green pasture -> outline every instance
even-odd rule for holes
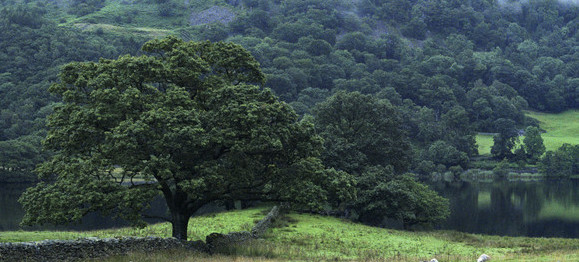
[[[525,115],[537,119],[540,123],[540,128],[546,131],[542,134],[547,150],[555,150],[565,143],[572,144],[579,144],[579,110],[570,110],[565,112],[557,114],[552,114],[537,112],[527,111]]]
[[[545,133],[542,133],[542,137],[547,150],[555,150],[565,143],[572,144],[579,144],[579,110],[570,110],[565,112],[556,114],[529,111],[525,111],[527,116],[538,120],[541,129],[545,130]],[[484,135],[480,134],[476,136],[477,146],[479,146],[478,150],[480,155],[490,155],[490,151],[493,144],[493,135]],[[520,137],[520,141],[521,143],[524,137]]]
[[[492,144],[493,146],[493,135],[483,134],[478,134],[476,137],[476,142],[478,146],[478,149],[479,155],[490,155]]]
[[[579,246],[579,239],[534,238],[489,236],[448,231],[434,231],[414,232],[372,227],[337,218],[306,214],[292,213],[277,220],[263,238],[224,250],[218,255],[211,256],[183,250],[158,252],[154,254],[133,253],[126,256],[111,257],[104,261],[177,261],[250,261],[278,261],[299,260],[314,261],[345,260],[368,261],[421,261],[436,258],[440,261],[475,261],[477,257],[484,253],[489,255],[496,261],[573,261]],[[189,227],[190,240],[203,240],[205,236],[213,232],[227,233],[233,231],[248,230],[269,211],[269,207],[256,208],[192,217]],[[0,242],[37,241],[47,239],[73,239],[87,237],[155,236],[164,237],[170,236],[170,223],[161,223],[148,226],[142,229],[124,228],[82,232],[57,232],[51,231],[29,232],[25,231],[9,232],[0,232]]]

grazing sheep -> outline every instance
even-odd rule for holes
[[[491,257],[485,254],[482,254],[477,260],[477,262],[484,262],[490,260]]]
[[[485,254],[482,254],[477,260],[477,262],[483,262],[487,261],[491,259],[491,257]],[[437,262],[439,261],[435,258],[434,258],[427,262]],[[422,262],[426,262],[428,261],[424,261]]]

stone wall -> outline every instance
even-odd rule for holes
[[[247,231],[233,232],[226,234],[213,233],[206,237],[206,241],[207,249],[212,253],[221,249],[229,245],[242,243],[251,239],[256,239],[262,237],[263,235],[271,225],[271,224],[279,215],[280,210],[278,206],[274,206],[270,212],[261,220],[257,222],[250,232]]]
[[[248,240],[258,238],[262,236],[279,214],[279,208],[276,206],[261,220],[254,226],[251,232],[245,231],[223,234],[213,233],[206,237],[206,244],[201,241],[189,242],[181,241],[175,238],[144,237],[138,238],[134,237],[112,238],[101,239],[95,238],[90,238],[74,240],[49,240],[34,242],[4,243],[0,243],[0,261],[71,261],[115,255],[125,254],[129,252],[147,252],[170,249],[180,249],[184,248],[204,252],[208,252],[212,253],[228,245],[242,243]]]
[[[193,242],[182,242],[175,238],[143,237],[144,238],[127,237],[125,238],[107,238],[105,239],[91,238],[72,240],[49,240],[34,242],[8,243],[0,243],[0,261],[73,261],[83,259],[122,254],[135,251],[140,252],[147,252],[159,250],[182,248],[199,249],[199,243]]]
[[[252,234],[254,238],[258,238],[262,236],[269,228],[270,227],[272,222],[278,217],[280,212],[280,208],[276,206],[275,205],[272,209],[262,220],[258,221],[251,231],[251,235]]]

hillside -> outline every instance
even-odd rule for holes
[[[477,155],[475,133],[480,132],[496,132],[507,123],[509,131],[536,124],[525,117],[523,109],[554,113],[579,107],[579,54],[576,50],[579,22],[577,5],[556,1],[471,1],[467,3],[440,0],[432,1],[348,1],[292,0],[288,1],[242,0],[185,1],[177,0],[77,0],[29,1],[11,0],[2,2],[0,43],[0,111],[0,164],[3,170],[29,171],[48,156],[46,151],[42,153],[40,143],[45,133],[44,120],[58,100],[47,92],[48,86],[55,80],[60,66],[71,61],[95,61],[101,58],[114,58],[124,54],[140,54],[139,48],[147,39],[176,35],[186,40],[231,41],[245,46],[259,62],[268,79],[265,86],[270,88],[301,115],[313,113],[312,108],[338,91],[359,92],[388,100],[396,106],[405,131],[414,146],[411,169],[418,173],[435,168],[442,171],[455,167],[468,168],[467,158]],[[441,144],[452,155],[437,157]]]

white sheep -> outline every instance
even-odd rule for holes
[[[482,254],[477,260],[477,262],[483,262],[487,261],[491,259],[491,257],[485,254]],[[437,262],[439,261],[435,258],[434,258],[429,261],[430,262]]]
[[[485,254],[482,254],[477,260],[477,262],[484,262],[488,260],[490,260],[491,257]]]

